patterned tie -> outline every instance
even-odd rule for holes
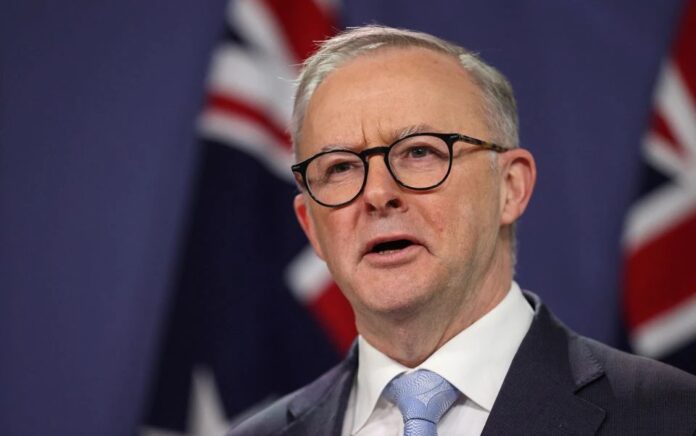
[[[404,425],[404,436],[437,436],[437,424],[441,417],[453,404],[458,396],[458,391],[452,385],[439,375],[427,370],[417,370],[417,371],[395,377],[386,387],[384,393],[385,397],[397,405],[403,415]]]

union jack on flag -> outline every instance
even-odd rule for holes
[[[190,232],[148,409],[144,435],[198,435],[223,434],[230,422],[317,377],[342,357],[356,335],[352,310],[330,276],[325,264],[314,255],[293,215],[292,200],[297,191],[290,168],[293,160],[288,132],[295,79],[303,59],[315,49],[316,43],[334,33],[337,5],[328,0],[234,0],[229,3],[225,35],[214,51],[208,82],[206,103],[198,123],[202,146],[202,163]]]
[[[654,105],[650,126],[642,145],[642,156],[644,160],[644,182],[641,196],[628,213],[624,241],[626,258],[624,303],[630,343],[637,353],[666,361],[696,374],[696,0],[688,0],[669,56],[663,63],[654,94]]]
[[[232,3],[232,24],[243,38],[261,50],[251,51],[236,44],[222,44],[215,53],[209,86],[208,103],[201,117],[200,134],[205,138],[239,148],[264,164],[272,175],[291,184],[295,181],[289,169],[293,161],[290,139],[287,132],[290,121],[294,89],[292,85],[302,61],[314,51],[317,42],[326,38],[335,32],[334,17],[336,5],[326,0],[239,0]],[[346,352],[355,335],[351,309],[330,276],[323,262],[315,256],[311,247],[307,246],[289,263],[284,273],[287,285],[292,292],[315,316],[339,350]],[[257,213],[265,213],[262,207]]]

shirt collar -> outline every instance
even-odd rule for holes
[[[506,297],[494,308],[470,326],[452,338],[415,369],[427,369],[437,373],[446,379],[468,398],[487,411],[491,410],[513,358],[533,319],[533,310],[524,297],[517,283],[513,281]],[[356,405],[353,428],[358,431],[367,421],[375,407],[385,386],[396,376],[411,369],[393,360],[369,344],[363,337],[358,336],[359,363],[356,388]]]

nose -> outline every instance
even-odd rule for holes
[[[403,191],[389,171],[381,155],[368,157],[369,163],[369,169],[362,197],[368,212],[372,213],[385,214],[395,210],[403,209],[405,205],[403,198]]]

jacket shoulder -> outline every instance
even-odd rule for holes
[[[604,370],[604,377],[588,385],[579,392],[581,396],[609,410],[613,410],[615,416],[633,417],[632,422],[641,423],[644,428],[649,427],[666,429],[673,428],[676,434],[680,434],[677,429],[691,428],[691,432],[696,431],[696,376],[690,374],[676,368],[649,358],[629,354],[588,338],[576,336],[576,340],[580,346],[586,347]],[[613,421],[611,413],[608,418]]]
[[[526,297],[535,310],[534,321],[518,352],[508,375],[509,380],[507,392],[504,385],[501,394],[507,393],[511,400],[517,398],[511,391],[515,389],[529,389],[525,385],[530,379],[538,381],[540,392],[544,386],[547,392],[555,392],[560,405],[566,388],[571,389],[574,399],[583,401],[574,403],[578,411],[592,406],[595,411],[601,411],[597,435],[629,434],[634,435],[681,435],[696,436],[696,377],[685,372],[654,360],[629,354],[578,334],[570,329],[551,314],[536,295],[526,292]],[[568,418],[568,425],[579,426],[586,424],[588,415],[573,422]],[[519,401],[509,401],[504,404],[519,406]]]
[[[661,362],[645,357],[634,355],[614,348],[589,338],[580,337],[580,341],[591,350],[593,356],[600,361],[606,373],[618,393],[630,393],[634,395],[668,393],[673,394],[682,392],[688,396],[692,397],[696,396],[696,376]]]
[[[303,389],[299,389],[275,401],[271,404],[247,418],[237,424],[233,424],[233,426],[227,434],[227,436],[243,436],[266,435],[274,435],[289,424],[288,405],[296,396],[301,394]]]
[[[335,386],[340,376],[350,370],[352,362],[348,359],[337,365],[309,384],[295,391],[288,394],[233,426],[226,436],[266,436],[282,434],[285,429],[303,412],[314,405],[320,404],[322,400]]]

